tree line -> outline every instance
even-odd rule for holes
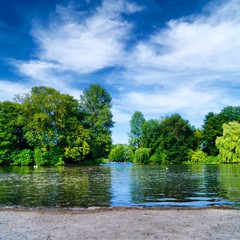
[[[202,129],[197,129],[193,126],[179,114],[170,115],[158,120],[154,119],[146,120],[141,112],[137,111],[133,114],[130,122],[129,145],[123,144],[112,145],[111,129],[114,125],[111,109],[112,105],[112,99],[109,93],[98,84],[91,84],[80,96],[79,100],[74,99],[71,95],[63,94],[52,88],[41,86],[32,88],[29,93],[15,95],[14,101],[6,101],[0,102],[0,164],[5,165],[53,165],[102,163],[104,159],[121,162],[131,161],[143,164],[154,163],[160,164],[199,163],[240,162],[240,107],[227,106],[219,113],[209,112],[205,117]]]
[[[160,120],[152,119],[146,121],[142,113],[137,111],[133,114],[130,122],[129,145],[120,144],[113,147],[109,156],[110,160],[115,161],[131,161],[143,164],[155,163],[161,164],[198,163],[209,163],[232,162],[240,162],[240,107],[235,107],[229,106],[222,109],[220,113],[209,112],[205,117],[202,129],[197,129],[193,126],[179,114],[174,114],[166,117]]]
[[[112,99],[107,91],[97,84],[91,84],[83,93],[78,101],[68,94],[63,94],[52,88],[42,86],[38,87],[33,87],[29,93],[21,94],[17,95],[13,101],[6,101],[0,102],[0,164],[9,165],[54,165],[75,164],[88,162],[97,163],[103,158],[107,158],[111,148],[111,129],[114,124],[111,111],[112,103]]]

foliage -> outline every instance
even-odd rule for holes
[[[6,102],[0,102],[0,163],[9,164],[11,163],[12,159],[15,154],[19,154],[19,151],[29,147],[23,134],[23,126],[19,121],[19,116],[22,114],[23,110],[21,105],[19,104],[8,101],[4,101]]]
[[[28,149],[23,149],[25,150],[19,151],[17,154],[16,151],[12,158],[13,160],[12,166],[13,165],[27,165],[25,166],[32,164],[33,162],[33,154],[32,150]]]
[[[224,162],[240,162],[240,123],[239,123],[235,121],[234,122],[230,122],[227,124],[223,124],[223,136],[219,137],[217,137],[216,141],[216,145],[219,150],[219,158]]]
[[[207,154],[202,151],[203,150],[197,149],[196,151],[190,150],[189,155],[189,161],[187,162],[192,163],[205,163],[207,158]]]
[[[158,141],[158,146],[155,152],[160,156],[162,156],[162,161],[170,163],[181,163],[187,159],[190,149],[195,150],[197,147],[197,141],[194,135],[195,129],[190,125],[188,121],[183,119],[179,114],[174,114],[170,116],[165,118],[160,124],[160,129]]]
[[[21,118],[25,137],[30,146],[34,149],[34,160],[36,165],[44,165],[48,164],[55,165],[60,165],[64,163],[63,160],[64,157],[73,159],[75,161],[83,160],[87,150],[88,151],[86,139],[88,135],[86,131],[81,131],[83,127],[80,121],[81,119],[81,115],[79,108],[78,101],[74,99],[71,95],[62,94],[54,89],[40,86],[42,87],[33,87],[31,93],[24,95],[21,100],[24,111],[24,113]]]
[[[165,151],[161,151],[163,152],[156,152],[151,156],[149,161],[151,162],[149,163],[158,164],[166,164],[168,163],[167,158],[167,153],[166,155]]]
[[[119,144],[115,146],[114,146],[111,151],[109,155],[109,159],[112,161],[121,162],[132,162],[133,160],[133,152],[132,147],[124,144]]]
[[[137,110],[133,115],[130,122],[129,145],[120,144],[112,148],[111,129],[114,124],[111,111],[112,99],[109,93],[98,84],[92,84],[82,94],[79,101],[67,94],[62,94],[54,89],[42,86],[32,88],[31,92],[21,95],[17,95],[14,102],[6,101],[0,103],[0,163],[11,165],[63,165],[67,163],[84,164],[88,161],[99,163],[108,156],[112,161],[133,161],[144,164],[149,163],[200,163],[238,162],[240,158],[239,139],[240,107],[226,107],[218,114],[210,112],[206,115],[202,131],[192,126],[178,114],[174,114],[165,118],[160,121],[152,119],[146,121],[142,113]]]
[[[141,147],[135,150],[135,156],[134,154],[135,161],[136,163],[145,164],[149,163],[150,157],[150,153],[151,149],[149,148],[145,148]]]
[[[216,138],[223,135],[223,129],[222,127],[224,123],[227,123],[231,121],[235,121],[240,122],[240,107],[233,107],[229,106],[224,108],[223,108],[221,112],[219,114],[215,114],[211,112],[207,114],[204,121],[203,130],[203,151],[207,153],[208,155],[213,156],[217,156],[219,153],[219,151],[215,144]]]
[[[220,160],[218,156],[207,156],[204,163],[207,164],[216,164],[220,163]]]
[[[21,95],[17,95],[14,102],[5,101],[0,103],[0,163],[4,164],[19,165],[27,165],[31,164],[44,165],[63,165],[66,163],[81,163],[87,160],[90,154],[95,162],[97,158],[102,159],[110,149],[111,143],[111,132],[109,128],[113,126],[111,110],[111,96],[103,89],[97,85],[91,85],[89,90],[86,90],[81,98],[81,103],[68,94],[62,94],[52,88],[41,86],[32,88],[31,92]]]
[[[130,121],[130,127],[129,140],[129,144],[132,146],[137,148],[140,147],[142,135],[142,127],[145,121],[145,119],[142,113],[138,111],[135,111]]]
[[[141,143],[141,147],[150,148],[154,151],[156,148],[158,144],[158,140],[160,131],[160,122],[157,120],[150,119],[149,121],[145,121],[142,125],[142,130]]]
[[[194,136],[197,142],[198,147],[201,148],[202,146],[203,137],[203,133],[202,130],[198,129],[197,128],[194,132]]]
[[[88,157],[95,159],[103,157],[107,157],[110,151],[112,142],[111,137],[111,129],[114,124],[113,119],[112,121],[113,116],[111,112],[112,103],[112,99],[110,95],[107,91],[97,84],[91,84],[89,88],[84,91],[80,98],[81,109],[84,117],[83,120],[84,127],[89,130],[89,139],[90,151]]]

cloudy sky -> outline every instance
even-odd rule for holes
[[[135,111],[141,111],[147,119],[158,119],[173,113],[179,113],[193,125],[201,127],[205,115],[210,111],[219,112],[223,107],[240,105],[240,98],[239,94],[240,80],[240,0],[234,0],[124,0],[33,0],[0,0],[0,101],[11,100],[15,94],[29,92],[31,87],[42,85],[52,87],[64,93],[72,94],[76,99],[90,83],[98,83],[108,91],[113,99],[113,110],[115,125],[113,132],[114,143],[128,143],[129,120]]]

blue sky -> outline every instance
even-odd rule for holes
[[[1,0],[0,6],[0,101],[11,100],[15,94],[29,92],[31,87],[42,85],[52,87],[64,93],[70,94],[78,99],[83,90],[91,83],[99,83],[110,93],[113,99],[113,110],[115,125],[113,132],[113,143],[128,143],[129,120],[135,111],[141,111],[147,119],[160,119],[165,116],[174,113],[179,113],[193,125],[201,127],[205,115],[210,111],[219,112],[223,107],[240,105],[239,89],[240,85],[240,0],[215,0],[211,1],[203,0],[108,0],[50,0],[46,1],[38,0]]]

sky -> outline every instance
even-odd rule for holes
[[[104,0],[50,0],[46,1],[38,0],[0,0],[0,101],[11,100],[16,94],[29,92],[33,86],[45,86],[52,87],[59,91],[73,96],[77,99],[89,85],[98,83],[109,92],[112,97],[112,111],[114,116],[115,126],[112,130],[113,143],[127,143],[130,129],[129,122],[135,111],[141,111],[146,119],[160,119],[171,114],[178,113],[196,127],[201,128],[205,115],[209,112],[219,113],[225,106],[240,106],[240,100],[239,94],[240,86],[240,0]]]

